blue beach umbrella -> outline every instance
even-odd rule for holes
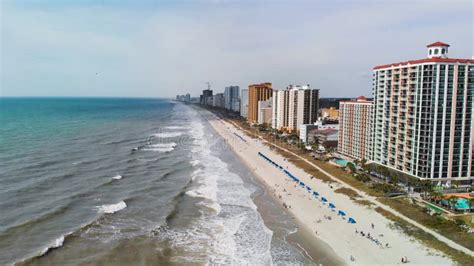
[[[346,214],[344,211],[340,210],[339,209],[338,215],[343,216],[347,215]]]
[[[333,203],[329,203],[328,207],[329,205],[329,208],[335,208],[335,205]]]
[[[318,195],[319,197],[319,193],[315,191],[313,191],[313,195],[317,197]]]
[[[320,199],[324,202],[327,202],[327,199],[324,197],[323,197]]]
[[[306,189],[309,191],[312,189],[308,186],[306,186]]]
[[[354,220],[351,216],[348,220],[348,223],[355,224],[356,223],[355,218]]]

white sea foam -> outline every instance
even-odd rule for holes
[[[125,202],[123,201],[120,202],[115,204],[105,205],[103,205],[98,207],[99,212],[103,213],[110,214],[114,213],[126,208],[127,206]]]
[[[173,258],[177,264],[220,264],[251,265],[267,265],[272,264],[272,258],[270,252],[272,233],[265,225],[251,198],[251,193],[245,186],[240,176],[230,171],[229,166],[216,155],[206,140],[209,135],[201,118],[194,112],[187,113],[192,120],[190,127],[193,128],[193,143],[191,151],[191,164],[195,170],[190,174],[193,181],[186,192],[187,196],[194,197],[198,201],[197,205],[202,216],[193,221],[186,230],[174,229],[166,233],[164,237],[170,241],[171,245],[179,249],[182,253],[187,255]],[[208,255],[204,262],[199,259],[203,253]],[[218,136],[213,140],[219,140]],[[218,215],[222,212],[226,215]]]
[[[63,235],[56,239],[52,242],[45,248],[39,253],[39,256],[42,256],[49,252],[50,250],[55,249],[60,247],[64,244],[65,236],[65,235]],[[70,234],[71,233],[67,234],[66,233],[66,236]]]
[[[171,148],[169,147],[173,148],[177,146],[178,145],[174,142],[169,142],[171,143],[161,143],[147,145],[150,147],[155,148]]]
[[[163,133],[158,133],[151,135],[158,138],[171,138],[180,136],[184,133],[182,132],[161,132]]]
[[[164,128],[169,129],[188,129],[188,127],[182,126],[167,126]]]
[[[111,178],[114,180],[118,180],[122,179],[122,176],[121,175],[117,175]]]
[[[146,148],[141,150],[146,151],[151,151],[164,153],[173,151],[174,149],[174,147],[165,147],[163,148]]]

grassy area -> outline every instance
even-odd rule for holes
[[[291,145],[286,142],[276,139],[268,133],[264,132],[259,132],[243,121],[237,120],[231,120],[243,128],[252,132],[252,137],[261,137],[273,144],[278,146],[267,145],[309,174],[314,176],[326,182],[331,182],[334,180],[319,171],[311,165],[292,154],[276,147],[282,147],[306,159],[338,179],[357,189],[365,192],[369,195],[377,197],[384,205],[389,206],[408,217],[428,227],[433,229],[444,236],[472,250],[474,249],[474,235],[461,230],[459,226],[455,221],[449,220],[436,216],[432,216],[424,212],[423,208],[410,202],[404,198],[383,198],[384,192],[377,188],[358,180],[353,176],[339,167],[323,161],[313,159],[307,152],[302,150],[295,145]],[[431,235],[388,212],[378,207],[375,210],[394,222],[397,227],[409,235],[418,239],[428,246],[440,251],[447,255],[461,265],[472,265],[473,258],[448,246]],[[357,192],[351,189],[340,188],[335,192],[347,195],[358,204],[370,207],[375,206],[367,200],[355,199],[359,196]],[[469,216],[460,216],[456,218],[469,225],[472,225],[471,221]]]
[[[456,219],[463,220],[469,227],[474,228],[474,213],[470,213],[472,214],[468,214],[460,215],[456,216]]]
[[[354,202],[360,205],[366,206],[370,208],[371,207],[375,205],[369,201],[365,200],[360,200],[360,199],[358,200],[354,200]]]
[[[348,188],[339,188],[334,191],[334,192],[339,193],[346,195],[350,197],[350,199],[355,200],[361,196],[358,193],[352,189]]]
[[[400,230],[406,234],[415,238],[420,241],[427,246],[435,249],[447,255],[454,261],[460,265],[472,265],[473,259],[472,257],[462,252],[456,250],[450,247],[446,244],[436,239],[436,238],[420,229],[411,225],[400,218],[386,211],[379,207],[374,209],[381,214],[394,222],[393,226],[397,229]]]
[[[440,216],[432,216],[425,212],[423,208],[419,206],[414,204],[405,198],[381,198],[377,199],[384,204],[389,206],[406,216],[436,231],[455,242],[468,248],[474,251],[474,234],[470,234],[462,230],[456,222],[452,220],[446,219]]]

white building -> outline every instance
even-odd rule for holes
[[[247,118],[248,116],[248,89],[243,89],[241,94],[240,105],[240,114],[242,117]]]
[[[313,124],[301,124],[299,128],[299,139],[305,143],[309,142],[308,141],[308,135],[309,131],[313,129],[317,129],[318,127],[317,125]]]
[[[427,58],[377,66],[373,70],[373,89],[374,101],[371,134],[371,160],[376,163],[422,179],[429,179],[439,181],[464,180],[468,183],[472,183],[474,179],[474,117],[473,113],[474,105],[474,59],[456,59],[448,57],[448,44],[437,42],[427,46]]]
[[[269,100],[262,101],[258,101],[258,124],[266,124],[271,125],[272,119],[272,98],[267,99]]]
[[[285,90],[274,91],[273,96],[273,108],[272,112],[273,114],[272,127],[279,130],[283,130],[292,132],[299,130],[299,126],[303,124],[311,124],[317,121],[318,116],[319,98],[319,89],[310,89],[309,85],[303,86],[295,86],[291,85]]]

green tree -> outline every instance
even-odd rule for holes
[[[457,201],[457,198],[453,197],[449,198],[448,201],[450,206],[453,210],[455,209],[455,205]]]
[[[356,173],[356,168],[354,164],[350,162],[346,164],[348,165],[347,166],[349,170],[350,170],[352,174]]]

